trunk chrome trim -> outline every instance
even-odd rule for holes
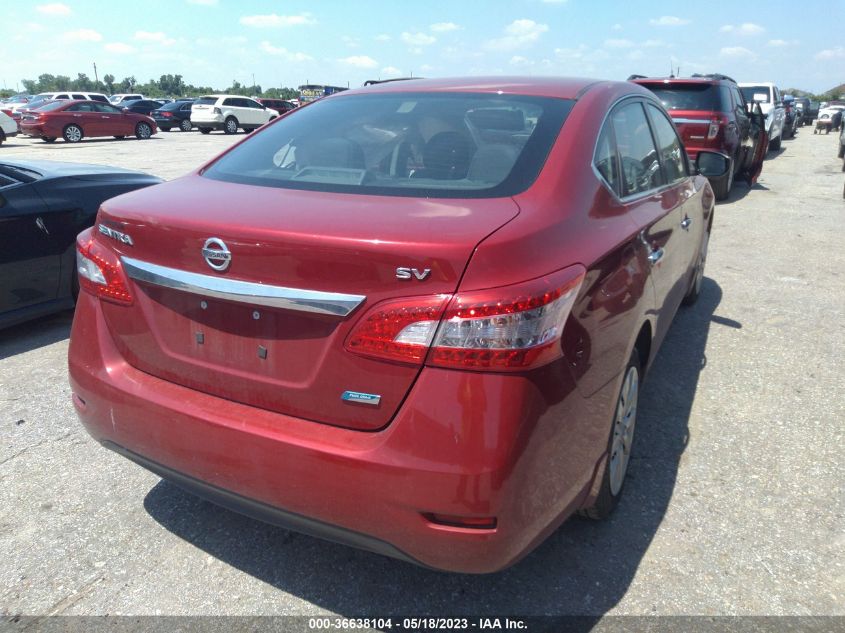
[[[158,265],[128,257],[122,255],[121,260],[128,276],[134,280],[193,294],[252,305],[258,305],[326,315],[345,317],[355,310],[367,297],[363,296],[284,287],[229,279],[184,271]]]
[[[676,118],[672,117],[673,122],[677,124],[710,124],[712,120],[708,119],[703,119],[681,118]]]

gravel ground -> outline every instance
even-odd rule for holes
[[[836,135],[816,136],[806,127],[778,153],[770,153],[757,186],[737,185],[730,200],[718,206],[702,298],[694,308],[681,310],[642,393],[637,443],[625,497],[613,519],[600,524],[573,518],[519,565],[496,575],[477,577],[438,573],[261,524],[197,499],[97,445],[84,431],[73,412],[66,376],[66,356],[71,314],[63,314],[0,332],[0,613],[33,615],[60,614],[339,614],[349,616],[401,614],[570,614],[845,615],[845,459],[845,400],[841,368],[845,352],[842,162],[836,159]],[[174,178],[196,167],[240,137],[174,132],[144,142],[87,140],[75,146],[12,138],[0,151],[4,156],[116,164]]]

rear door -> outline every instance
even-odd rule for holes
[[[81,127],[85,136],[102,136],[103,126],[99,114],[95,112],[95,104],[91,102],[71,104],[65,111],[70,123],[75,123]]]

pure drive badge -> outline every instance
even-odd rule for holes
[[[366,404],[375,406],[379,405],[381,396],[374,394],[370,394],[352,391],[345,391],[341,397],[343,401]]]

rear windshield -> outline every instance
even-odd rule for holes
[[[52,111],[61,109],[68,105],[67,100],[57,100],[42,106],[37,110],[42,111]]]
[[[671,84],[656,83],[652,84],[641,84],[653,92],[667,110],[690,110],[713,111],[725,111],[730,110],[730,106],[726,107],[721,102],[719,86],[715,84],[705,83],[679,83]]]
[[[211,105],[217,102],[217,97],[199,97],[193,104],[200,104]]]
[[[750,103],[753,102],[766,103],[770,103],[770,88],[767,86],[746,86],[740,88],[741,91],[746,101]]]
[[[398,196],[433,197],[488,197],[513,195],[527,188],[536,178],[574,102],[560,99],[482,94],[405,93],[372,95],[351,95],[321,100],[284,118],[233,149],[204,172],[204,176],[223,181],[283,188]]]

